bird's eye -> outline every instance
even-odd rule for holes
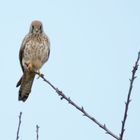
[[[32,34],[34,31],[34,26],[32,25],[31,30]]]
[[[40,32],[42,32],[42,26],[40,26]]]

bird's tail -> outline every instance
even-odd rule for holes
[[[17,88],[20,84],[19,95],[18,99],[20,102],[20,100],[24,102],[25,102],[28,97],[30,92],[31,92],[32,85],[35,77],[35,73],[34,72],[24,71],[24,74],[23,75],[17,84]]]

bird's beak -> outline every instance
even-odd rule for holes
[[[38,32],[40,30],[37,28],[36,27],[35,32]]]

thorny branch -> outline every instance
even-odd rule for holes
[[[20,129],[21,121],[22,112],[20,112],[19,116],[19,120],[17,132],[16,139],[17,140],[19,139],[19,133]]]
[[[105,124],[102,124],[92,116],[87,113],[84,108],[85,107],[82,107],[78,106],[75,102],[70,99],[70,97],[68,97],[61,91],[53,85],[45,78],[43,74],[40,75],[39,73],[35,73],[37,74],[47,83],[53,88],[60,97],[61,100],[64,99],[70,104],[80,111],[81,112],[83,113],[83,116],[85,116],[91,120],[95,123],[100,127],[106,131],[106,134],[108,134],[115,138],[115,139],[119,140],[119,137],[116,135],[110,130],[109,130]]]
[[[36,125],[36,140],[39,140],[39,127],[40,126]]]
[[[130,84],[128,93],[127,100],[125,103],[125,107],[124,116],[122,122],[122,124],[120,136],[120,140],[123,140],[123,136],[125,129],[125,125],[128,114],[128,110],[129,104],[131,101],[130,97],[132,92],[133,84],[136,77],[135,75],[137,70],[138,70],[138,65],[139,67],[138,63],[140,58],[140,52],[138,52],[138,56],[134,66],[133,65],[132,76],[130,80]]]
[[[40,77],[53,88],[60,97],[61,100],[64,99],[70,104],[78,110],[83,113],[83,116],[86,116],[88,118],[100,127],[105,131],[106,131],[106,134],[108,134],[115,138],[115,139],[119,140],[123,140],[123,136],[125,129],[124,129],[126,121],[128,109],[130,101],[131,101],[130,98],[133,86],[134,81],[136,77],[135,75],[138,68],[138,64],[140,57],[140,51],[138,54],[138,57],[133,68],[132,72],[132,76],[130,80],[130,85],[128,93],[127,100],[125,104],[125,108],[124,117],[122,122],[122,126],[120,135],[118,136],[112,132],[112,131],[108,129],[106,125],[101,123],[96,119],[85,111],[84,107],[82,107],[78,106],[75,102],[70,99],[70,97],[68,97],[61,91],[48,81],[44,76],[44,75],[36,72],[34,72],[40,76],[38,77]]]

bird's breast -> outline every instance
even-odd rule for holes
[[[44,42],[31,41],[27,42],[24,50],[23,61],[23,66],[27,67],[26,66],[27,63],[31,63],[34,68],[34,69],[39,70],[42,66],[47,60],[48,59],[49,47],[47,43],[45,42]]]

